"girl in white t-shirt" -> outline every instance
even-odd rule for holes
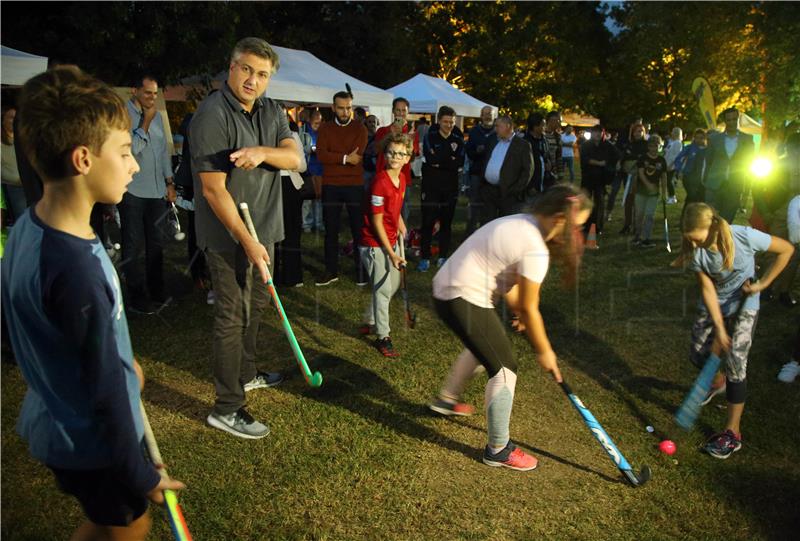
[[[588,219],[592,204],[584,193],[568,185],[557,185],[544,192],[534,204],[531,214],[517,214],[495,220],[483,226],[465,240],[435,276],[433,282],[434,305],[439,316],[456,334],[467,347],[457,358],[439,395],[429,406],[432,410],[445,415],[470,415],[475,409],[458,401],[466,384],[481,364],[488,373],[485,400],[489,440],[482,458],[487,465],[525,471],[534,469],[538,462],[536,458],[523,452],[509,438],[509,425],[517,376],[517,364],[502,322],[494,307],[500,296],[504,296],[508,306],[518,314],[540,365],[560,382],[561,378],[555,354],[548,339],[539,307],[540,287],[547,273],[551,253],[564,264],[563,274],[567,283],[574,282],[580,258],[580,227]]]

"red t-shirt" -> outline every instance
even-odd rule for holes
[[[390,176],[385,169],[378,172],[372,182],[370,190],[366,196],[362,232],[360,245],[371,247],[381,247],[380,241],[372,226],[372,215],[383,213],[383,223],[390,245],[395,246],[397,239],[397,232],[406,185],[406,177],[402,170],[399,176],[399,184],[396,188]]]
[[[386,126],[378,129],[375,135],[374,141],[377,154],[376,167],[376,171],[384,171],[386,168],[385,158],[382,152],[378,151],[380,141],[387,135],[391,133],[391,126]],[[403,166],[402,171],[407,180],[407,185],[411,185],[412,178],[411,169],[411,161],[413,161],[413,157],[419,155],[419,133],[415,132],[413,139],[413,153],[412,160]],[[407,134],[409,130],[409,125],[405,124],[403,128],[403,133]]]

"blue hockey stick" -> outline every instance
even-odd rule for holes
[[[626,479],[635,487],[644,485],[651,477],[651,471],[648,465],[644,465],[639,473],[637,474],[590,411],[574,393],[566,382],[564,380],[559,384],[564,392],[578,411],[589,429],[621,472],[625,475]]]

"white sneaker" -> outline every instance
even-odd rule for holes
[[[209,290],[207,294],[207,298],[206,301],[208,305],[214,305],[215,303],[215,294],[213,290]]]
[[[242,407],[235,412],[227,415],[212,412],[207,418],[207,423],[211,426],[219,429],[241,438],[248,439],[259,439],[269,435],[270,429],[265,424],[255,421],[251,415]]]
[[[785,383],[792,383],[796,378],[800,372],[800,364],[796,361],[790,361],[783,366],[779,373],[777,377],[778,380]]]
[[[667,199],[667,204],[675,204],[677,203],[677,199],[676,196],[672,196]]]
[[[243,387],[245,392],[260,388],[272,387],[278,385],[283,381],[283,377],[280,373],[262,372],[257,372],[257,375],[249,382],[245,383]]]

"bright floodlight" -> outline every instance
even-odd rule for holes
[[[588,130],[584,132],[583,136],[587,141],[591,139],[591,134]]]
[[[768,159],[763,157],[759,157],[754,160],[751,165],[750,169],[753,174],[758,178],[762,179],[769,175],[771,171],[773,166],[772,162]]]

